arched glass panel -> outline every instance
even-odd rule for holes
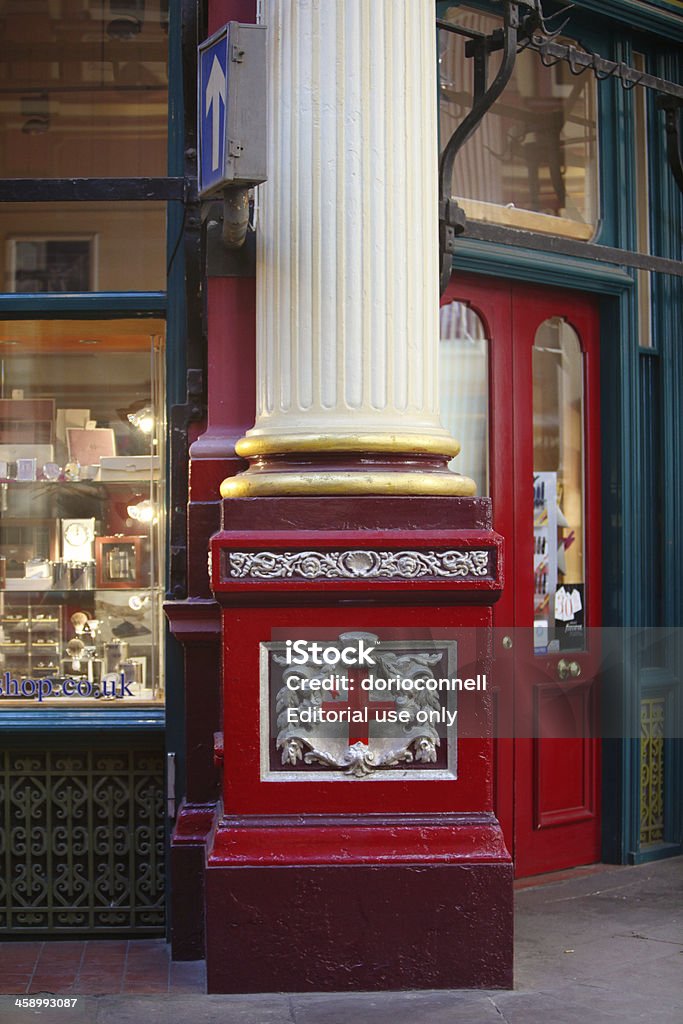
[[[479,495],[489,495],[488,421],[489,405],[489,344],[483,323],[477,313],[462,302],[453,302],[440,309],[440,403],[442,423],[461,444],[461,453],[451,462],[451,468],[475,480]]]
[[[537,653],[584,649],[585,586],[584,475],[584,390],[583,357],[579,338],[574,328],[560,317],[554,317],[541,324],[536,333],[533,351],[534,591],[535,648]]]

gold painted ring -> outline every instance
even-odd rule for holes
[[[460,444],[445,432],[441,435],[404,433],[349,433],[322,435],[292,434],[245,436],[236,443],[235,448],[238,455],[244,458],[250,458],[258,456],[306,452],[349,452],[405,454],[431,454],[455,457],[460,451]]]
[[[334,472],[246,472],[233,477],[229,477],[222,482],[220,492],[223,498],[264,496],[269,495],[353,495],[370,494],[426,496],[473,496],[476,492],[476,484],[469,478],[447,471],[436,473],[417,473],[384,471],[375,473],[346,471]]]

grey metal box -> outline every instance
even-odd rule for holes
[[[266,44],[267,30],[265,25],[252,25],[230,22],[198,47],[198,85],[199,191],[202,198],[210,196],[227,186],[250,186],[265,181],[267,176],[266,154],[267,104]]]

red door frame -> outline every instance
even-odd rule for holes
[[[494,698],[501,736],[496,745],[495,779],[498,814],[509,842],[513,838],[517,875],[528,875],[600,859],[600,740],[588,740],[580,749],[586,787],[585,806],[568,813],[564,824],[560,813],[555,828],[539,824],[539,765],[543,756],[552,764],[575,764],[579,753],[574,740],[556,739],[539,743],[530,738],[534,684],[521,688],[520,679],[534,679],[537,692],[544,685],[557,687],[557,657],[535,657],[531,643],[533,620],[533,489],[533,443],[532,348],[537,327],[551,316],[563,316],[577,331],[584,355],[584,430],[585,476],[584,526],[586,625],[597,628],[601,622],[601,512],[599,338],[599,317],[596,299],[580,293],[455,273],[443,297],[443,303],[460,300],[473,308],[483,321],[489,340],[489,369],[490,479],[495,528],[506,540],[505,556],[507,587],[495,610],[497,671]],[[568,689],[568,699],[584,699],[587,715],[597,724],[597,686],[589,684],[597,672],[600,652],[595,649],[595,632],[589,652],[576,657],[582,668],[582,681]],[[514,640],[514,648],[507,652],[501,640],[509,634]],[[557,787],[563,783],[558,771]]]

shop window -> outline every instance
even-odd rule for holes
[[[3,101],[0,107],[0,177],[121,177],[165,175],[167,159],[168,5],[161,0],[117,3],[112,0],[34,0],[3,3],[0,10],[3,50],[0,77]]]
[[[16,320],[0,322],[0,699],[2,706],[73,707],[82,704],[121,708],[163,700],[163,658],[161,604],[164,575],[163,529],[164,405],[163,323],[156,320]]]
[[[575,78],[564,61],[546,68],[537,53],[525,49],[518,53],[512,79],[456,159],[451,192],[458,199],[469,218],[534,231],[587,240],[593,236],[598,220],[597,131],[597,103],[596,82],[590,74]],[[471,108],[473,93],[473,61],[465,56],[465,39],[449,31],[439,31],[439,53],[440,132],[443,145]],[[466,4],[450,4],[441,16],[444,20],[487,35],[500,27],[500,20]],[[494,72],[500,56],[492,54],[490,78]]]

